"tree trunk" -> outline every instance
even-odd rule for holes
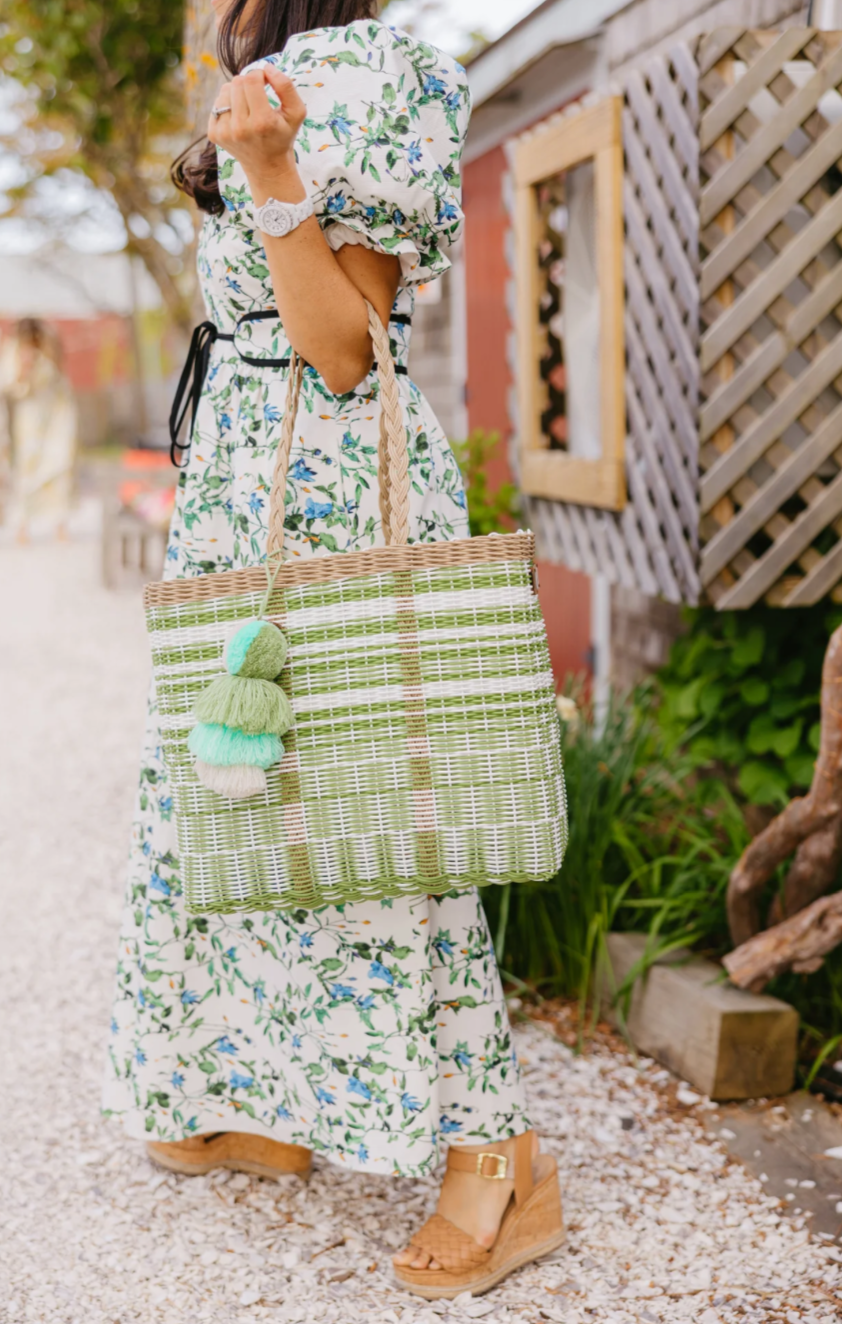
[[[210,0],[189,0],[186,10],[184,52],[184,63],[187,93],[187,122],[191,141],[205,139],[209,115],[224,77],[216,55],[217,43],[216,21]],[[198,282],[195,287],[192,308],[192,321],[195,325],[207,316]],[[197,234],[204,215],[194,208],[194,222]],[[192,250],[184,260],[195,262],[195,242]]]
[[[184,62],[187,90],[187,115],[190,134],[195,139],[204,136],[210,111],[215,99],[222,77],[216,54],[216,28],[214,15],[210,0],[190,0],[186,13]]]
[[[799,973],[812,973],[820,968],[826,955],[842,942],[842,891],[819,899],[792,917],[750,939],[724,958],[724,965],[733,984],[759,993],[769,980],[789,969]]]
[[[727,897],[728,917],[732,939],[736,947],[749,941],[761,928],[759,905],[761,894],[778,867],[794,853],[794,859],[785,882],[782,905],[777,906],[775,919],[794,915],[829,890],[837,879],[842,853],[842,626],[830,638],[823,665],[821,696],[821,743],[811,788],[807,795],[793,800],[749,845],[731,875]]]

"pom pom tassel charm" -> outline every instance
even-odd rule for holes
[[[259,619],[248,622],[239,628],[228,642],[225,651],[225,664],[230,676],[274,680],[281,674],[288,652],[288,641],[280,629],[269,622]]]
[[[227,643],[224,656],[227,673],[216,677],[197,699],[194,709],[197,724],[190,733],[188,745],[196,760],[195,767],[199,781],[216,793],[234,800],[267,792],[266,770],[282,758],[284,749],[281,738],[293,725],[293,711],[288,697],[276,682],[285,664],[289,647],[286,637],[276,626],[260,618],[243,624]]]

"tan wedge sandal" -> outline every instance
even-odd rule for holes
[[[304,1178],[309,1178],[312,1164],[312,1150],[248,1133],[224,1132],[188,1138],[179,1142],[147,1142],[147,1155],[153,1163],[176,1173],[193,1176],[203,1175],[217,1168],[225,1168],[276,1179],[283,1175],[296,1174]]]
[[[410,1291],[430,1300],[442,1298],[451,1299],[466,1291],[479,1295],[491,1289],[514,1270],[551,1252],[565,1240],[556,1160],[547,1154],[532,1158],[532,1131],[517,1136],[514,1160],[514,1195],[505,1213],[494,1245],[488,1250],[443,1216],[435,1213],[411,1240],[410,1247],[428,1253],[442,1268],[421,1270],[395,1265],[397,1280]],[[511,1177],[507,1156],[489,1152],[467,1154],[453,1147],[448,1152],[447,1168],[470,1172],[487,1179],[505,1180]]]

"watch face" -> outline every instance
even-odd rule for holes
[[[269,203],[261,210],[260,228],[271,236],[276,237],[284,237],[293,227],[293,220],[287,207],[277,203]]]

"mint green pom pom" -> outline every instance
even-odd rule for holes
[[[241,763],[266,769],[281,760],[284,751],[281,740],[274,734],[248,734],[240,730],[219,724],[200,723],[191,731],[188,741],[189,749],[200,762],[217,766],[234,766]]]
[[[292,708],[286,693],[272,681],[225,674],[216,678],[199,696],[194,707],[194,715],[199,722],[223,725],[241,730],[248,734],[270,733],[281,737],[294,725]]]
[[[288,652],[288,642],[286,636],[275,625],[263,620],[252,620],[242,626],[228,642],[225,652],[225,664],[230,675],[269,680],[274,680],[282,671]]]

